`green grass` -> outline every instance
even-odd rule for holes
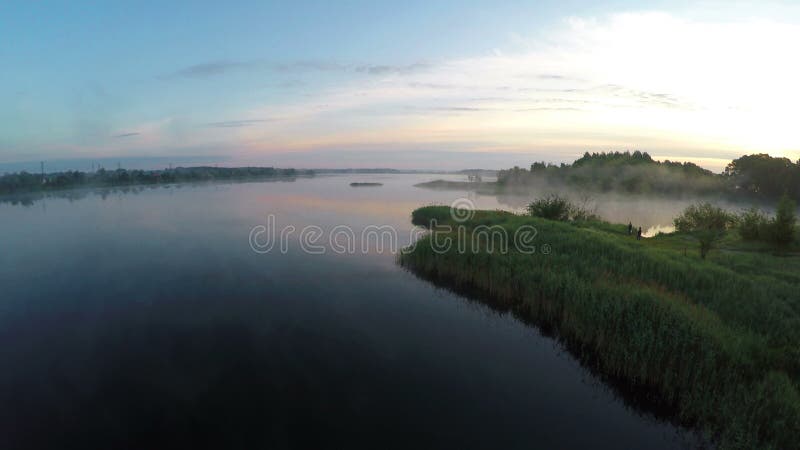
[[[454,248],[440,254],[434,251],[427,236],[399,259],[402,264],[420,274],[457,288],[478,289],[491,299],[509,305],[525,317],[553,328],[581,357],[592,358],[600,372],[658,392],[663,402],[675,408],[680,419],[710,431],[722,448],[798,448],[800,432],[800,257],[774,254],[770,248],[742,242],[732,232],[703,261],[691,236],[672,234],[639,241],[627,234],[626,226],[600,222],[564,223],[500,212],[478,211],[465,225],[468,229],[480,225],[499,225],[512,235],[520,226],[531,225],[537,228],[536,245],[549,244],[551,253],[522,254],[511,247],[507,253],[487,252],[485,242],[467,242],[466,253]],[[439,224],[453,224],[448,207],[430,206],[413,211],[412,222],[423,225],[435,218]]]

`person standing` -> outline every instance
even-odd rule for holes
[[[642,230],[641,225],[638,229],[637,236],[637,240],[641,240],[642,234]]]
[[[628,235],[631,235],[632,233],[632,231],[633,227],[631,222],[629,220],[628,229]]]

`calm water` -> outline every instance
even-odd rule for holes
[[[327,232],[337,225],[348,225],[357,233],[368,224],[395,226],[401,245],[411,240],[410,210],[434,202],[447,203],[467,193],[424,190],[411,186],[439,175],[347,175],[282,182],[223,184],[145,189],[140,192],[44,199],[27,206],[0,203],[0,361],[0,448],[167,447],[188,448],[197,443],[228,448],[276,448],[310,446],[320,448],[682,448],[694,443],[689,434],[628,406],[551,339],[513,318],[422,281],[396,265],[392,252],[306,254],[294,234],[288,238],[288,252],[254,253],[248,241],[250,230],[274,214],[276,227],[317,225]],[[483,208],[515,207],[509,200],[471,195],[470,199]],[[350,188],[351,181],[380,181],[383,187]]]

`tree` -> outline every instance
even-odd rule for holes
[[[732,226],[735,222],[735,217],[723,209],[706,202],[688,206],[679,216],[674,219],[674,224],[677,231],[691,233],[697,238],[700,245],[700,252],[701,258],[705,258],[709,251],[713,249],[716,243],[724,234],[725,230]]]
[[[798,188],[800,184],[800,165],[795,164],[787,158],[773,157],[767,154],[746,155],[734,160],[726,166],[724,173],[729,178],[736,189],[755,196],[770,198],[777,198],[788,191],[789,195],[795,197],[800,195]]]

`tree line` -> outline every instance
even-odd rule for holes
[[[646,152],[632,152],[586,153],[571,164],[533,163],[529,169],[516,167],[498,172],[498,184],[507,187],[546,184],[589,189],[601,192],[616,192],[636,194],[728,194],[734,196],[773,200],[779,199],[784,193],[794,200],[800,200],[800,161],[793,162],[787,158],[773,157],[767,154],[756,154],[743,156],[730,162],[722,173],[717,174],[690,162],[656,161]]]
[[[0,176],[0,194],[63,189],[80,187],[141,185],[154,184],[167,184],[179,182],[194,182],[220,180],[234,180],[263,179],[281,177],[289,178],[304,175],[314,175],[310,170],[282,169],[271,167],[253,167],[225,168],[201,166],[186,168],[182,167],[160,170],[128,170],[124,169],[108,170],[102,168],[93,172],[69,171],[40,174],[35,174],[23,171]]]

